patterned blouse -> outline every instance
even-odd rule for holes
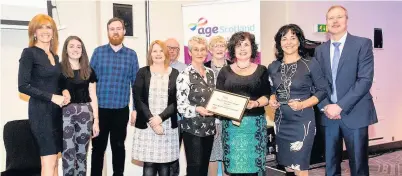
[[[206,77],[204,78],[196,71],[192,65],[190,65],[182,72],[179,75],[176,82],[177,92],[177,107],[178,111],[184,118],[181,122],[181,129],[186,132],[190,133],[196,136],[203,137],[213,135],[215,134],[215,116],[204,117],[199,114],[196,110],[196,106],[201,106],[205,107],[215,85],[215,78],[214,73],[211,68],[204,67],[206,70]]]

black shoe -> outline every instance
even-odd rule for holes
[[[294,172],[286,172],[286,176],[296,176]]]

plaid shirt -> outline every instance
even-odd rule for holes
[[[135,51],[124,46],[116,52],[111,48],[110,44],[106,44],[95,49],[91,59],[90,65],[94,70],[98,77],[97,90],[98,103],[100,108],[117,109],[126,107],[130,101],[130,85],[131,83],[133,97],[134,95],[134,83],[138,69],[138,60],[137,55]],[[134,103],[133,104],[133,110],[135,110]]]

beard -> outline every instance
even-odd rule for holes
[[[109,41],[111,44],[116,46],[122,44],[122,43],[124,39],[124,35],[121,36],[117,35],[109,36],[111,35],[108,36],[109,40]]]

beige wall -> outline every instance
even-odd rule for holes
[[[184,40],[182,24],[182,20],[181,15],[182,17],[181,5],[185,3],[189,3],[191,2],[175,1],[151,1],[150,6],[150,37],[151,41],[158,40],[165,40],[170,37],[175,38],[179,41],[181,47],[183,44],[183,40]],[[180,53],[179,60],[184,62],[184,56],[182,47]]]
[[[261,1],[261,5],[260,10],[261,14],[260,18],[261,24],[261,50],[262,60],[261,64],[266,66],[272,62],[275,58],[275,52],[274,48],[275,44],[274,37],[277,31],[282,25],[287,23],[287,4],[289,4],[285,2],[267,1]]]

